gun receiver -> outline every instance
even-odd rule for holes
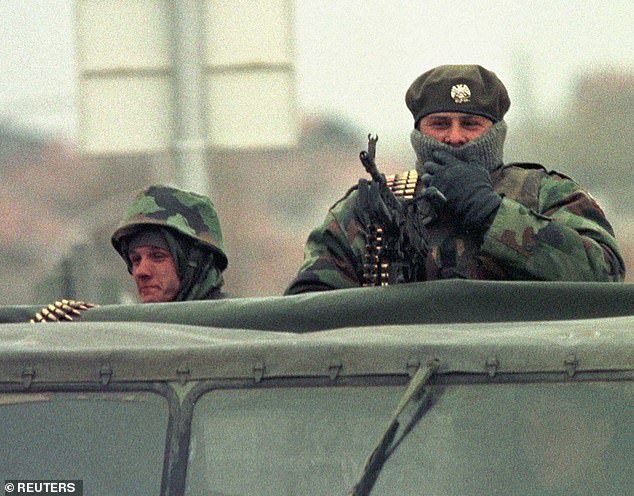
[[[367,254],[364,266],[364,285],[383,285],[420,280],[428,250],[427,233],[424,227],[429,220],[431,208],[428,202],[421,198],[403,201],[394,194],[384,174],[379,171],[375,162],[376,144],[378,137],[368,134],[368,151],[361,151],[359,157],[366,171],[370,174],[374,185],[363,179],[359,181],[360,204],[362,216],[370,221],[368,227],[370,233],[367,245]]]

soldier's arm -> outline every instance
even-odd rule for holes
[[[357,194],[353,191],[333,206],[329,211],[323,223],[311,232],[304,247],[304,261],[296,277],[285,291],[286,296],[305,292],[358,287],[361,285],[363,251],[365,247],[365,237],[362,226],[355,213]]]
[[[542,179],[539,196],[539,212],[535,212],[512,200],[505,197],[484,238],[482,252],[505,265],[510,274],[517,277],[541,280],[616,282],[624,280],[625,269],[613,231],[602,210],[586,190],[570,179],[555,175]]]

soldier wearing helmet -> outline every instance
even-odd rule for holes
[[[111,240],[114,247],[124,260],[136,284],[141,303],[216,299],[224,296],[220,289],[224,283],[222,274],[228,262],[224,249],[223,237],[217,213],[211,201],[205,196],[162,185],[154,185],[140,192],[125,213]]]
[[[113,246],[126,262],[128,270],[135,280],[140,301],[144,303],[217,299],[225,296],[221,289],[224,282],[222,274],[228,263],[224,248],[223,237],[217,213],[211,201],[205,196],[161,185],[150,187],[139,193],[127,210],[111,239]],[[96,305],[82,301],[62,299],[42,308],[30,321],[34,323],[71,321]]]
[[[507,128],[504,117],[511,104],[507,91],[496,74],[478,65],[443,65],[427,71],[413,81],[405,95],[405,102],[413,117],[410,139],[417,159],[416,168],[382,181],[370,160],[363,163],[373,173],[373,182],[363,179],[330,209],[323,223],[312,231],[305,245],[304,262],[285,294],[302,292],[453,278],[498,280],[624,281],[625,268],[612,228],[598,204],[585,188],[563,174],[548,170],[539,164],[521,163],[503,164],[503,150]],[[371,138],[363,160],[374,155],[374,142]],[[387,187],[394,195],[386,195]]]

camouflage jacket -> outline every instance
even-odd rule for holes
[[[586,189],[562,174],[547,171],[538,164],[510,164],[492,172],[491,177],[495,190],[504,198],[490,226],[484,234],[474,237],[461,230],[449,215],[441,215],[429,225],[429,250],[425,264],[424,280],[455,278],[503,280],[580,281],[623,281],[625,269],[612,228],[600,207]],[[369,230],[358,213],[358,192],[355,186],[330,209],[324,222],[311,232],[304,248],[304,262],[297,276],[287,289],[286,295],[309,291],[358,287],[363,282],[363,262]]]

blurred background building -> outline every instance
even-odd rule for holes
[[[157,182],[180,184],[179,162],[172,150],[95,156],[85,153],[75,135],[45,132],[39,125],[19,115],[35,116],[44,108],[49,119],[59,119],[76,110],[76,101],[64,96],[43,102],[40,94],[29,99],[5,100],[0,110],[0,208],[3,215],[0,238],[0,266],[2,270],[0,304],[26,304],[47,302],[65,296],[102,303],[135,302],[133,285],[123,263],[111,247],[109,238],[126,206],[140,189]],[[380,125],[372,129],[347,113],[307,106],[298,97],[296,138],[291,145],[246,147],[204,146],[203,157],[210,194],[221,217],[230,264],[225,274],[227,292],[236,296],[280,295],[301,264],[303,244],[311,228],[322,220],[327,209],[366,173],[358,160],[359,151],[365,148],[368,131],[380,133],[376,162],[388,174],[413,167],[413,151],[384,134]],[[633,154],[629,141],[634,123],[634,65],[578,67],[564,97],[538,112],[541,74],[521,52],[510,50],[508,74],[500,74],[509,87],[513,104],[505,160],[538,162],[569,175],[588,186],[604,208],[616,231],[629,269],[627,281],[634,281],[634,205],[632,172]],[[293,53],[302,61],[302,48],[307,44],[301,27],[309,10],[303,1],[289,2],[293,15],[302,16]],[[371,81],[381,94],[379,65],[358,76],[360,87]],[[410,124],[400,95],[396,104],[406,117],[399,133],[407,138]],[[413,75],[437,63],[411,60]],[[341,39],[339,50],[354,49],[353,40]],[[402,76],[403,94],[412,77]],[[297,76],[301,90],[303,73],[300,66]],[[25,112],[16,114],[18,106]]]

